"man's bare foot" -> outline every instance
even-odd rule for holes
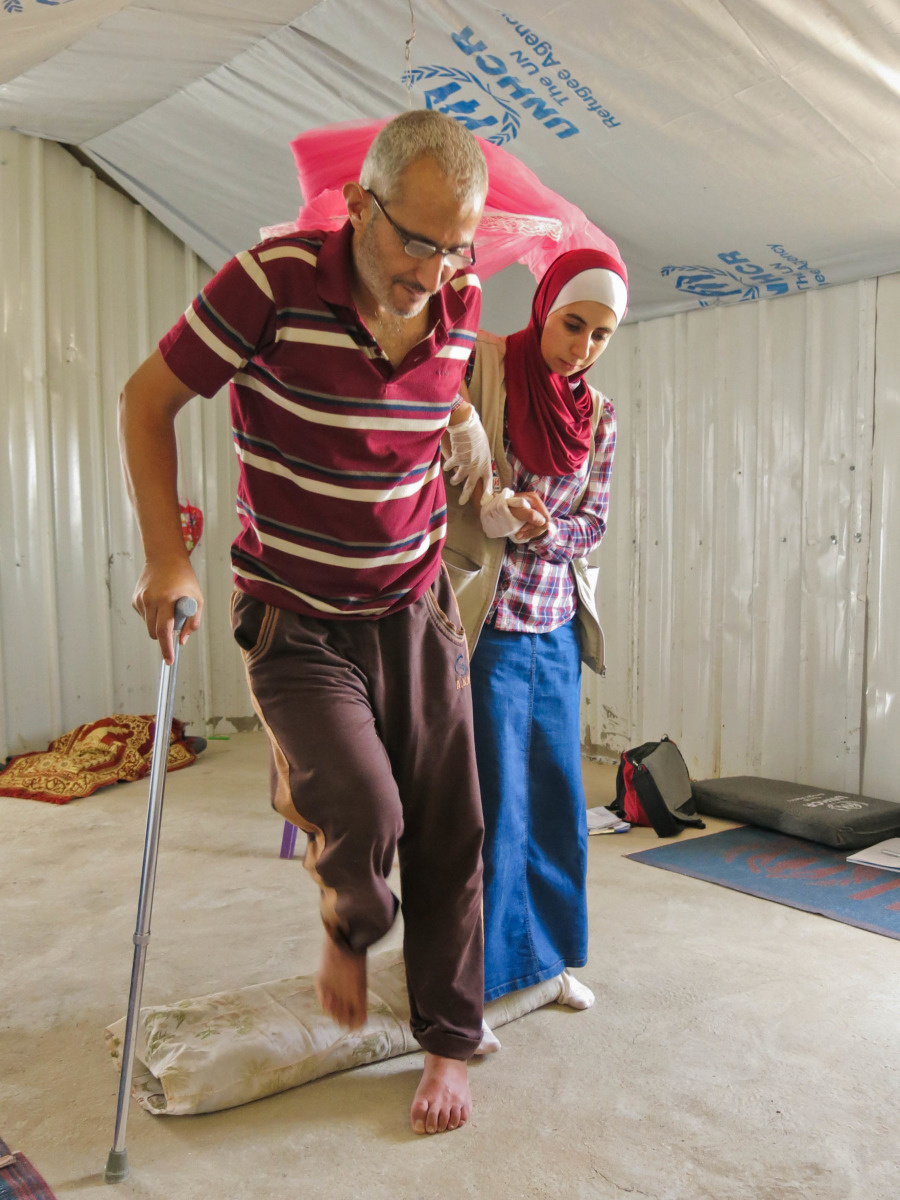
[[[323,1010],[339,1024],[350,1029],[359,1028],[365,1024],[367,1017],[367,959],[365,953],[356,955],[342,947],[326,934],[319,969],[316,976],[316,995]]]
[[[467,1062],[426,1053],[424,1070],[411,1109],[411,1123],[413,1131],[420,1134],[431,1134],[455,1129],[465,1124],[471,1112],[471,1097],[468,1083]]]

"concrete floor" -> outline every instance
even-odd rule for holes
[[[590,962],[578,975],[596,991],[598,1003],[586,1013],[546,1007],[500,1029],[503,1051],[472,1067],[473,1119],[461,1132],[421,1139],[409,1132],[408,1109],[422,1063],[416,1054],[333,1076],[238,1109],[197,1117],[151,1116],[132,1103],[127,1124],[131,1177],[110,1192],[101,1178],[113,1136],[117,1075],[105,1051],[102,1029],[126,1011],[148,787],[122,785],[64,807],[0,797],[0,1135],[42,1172],[60,1200],[82,1200],[91,1195],[209,1200],[300,1197],[304,1200],[420,1200],[651,1197],[661,1200],[894,1200],[897,1188],[898,1030],[897,941],[627,860],[624,854],[658,843],[648,829],[589,840]],[[282,825],[266,805],[267,753],[263,735],[250,733],[211,743],[195,766],[169,776],[144,1001],[160,1003],[314,970],[320,941],[315,891],[298,862],[278,859]],[[586,762],[589,804],[609,801],[612,770]]]

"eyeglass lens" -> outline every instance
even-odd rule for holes
[[[440,247],[434,244],[423,240],[410,237],[393,219],[385,210],[383,205],[376,194],[370,189],[366,189],[369,193],[382,213],[397,233],[403,244],[405,252],[410,256],[417,259],[426,259],[438,254],[451,266],[455,269],[461,269],[468,266],[474,265],[475,259],[474,245],[463,250],[445,251]]]
[[[404,241],[405,252],[414,258],[421,259],[429,258],[436,254],[441,254],[444,260],[454,268],[459,269],[472,264],[474,260],[473,252],[445,252],[440,248],[430,243],[414,239]]]

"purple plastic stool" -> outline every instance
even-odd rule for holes
[[[280,858],[293,858],[298,827],[285,819],[280,854]]]

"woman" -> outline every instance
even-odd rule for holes
[[[590,1007],[594,994],[567,974],[587,961],[585,797],[582,784],[579,722],[581,659],[598,672],[603,670],[603,641],[585,559],[605,533],[609,483],[615,442],[615,414],[610,401],[586,385],[582,376],[606,348],[627,304],[627,274],[620,258],[594,249],[568,252],[554,261],[537,287],[528,328],[506,338],[479,333],[469,395],[490,440],[496,470],[494,495],[464,507],[448,488],[448,535],[444,558],[455,587],[470,647],[477,761],[485,820],[485,1000],[559,976],[561,1001],[575,1007]]]

